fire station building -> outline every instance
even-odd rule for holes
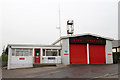
[[[8,47],[8,69],[18,68],[33,67],[33,64],[61,64],[65,65],[74,64],[113,64],[112,47],[112,41],[113,39],[106,37],[101,36],[92,34],[81,34],[83,35],[78,35],[64,36],[59,39],[52,44],[53,45],[40,45],[16,44],[9,44]]]

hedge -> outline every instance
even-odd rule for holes
[[[120,52],[113,52],[113,63],[120,63]]]
[[[2,54],[1,59],[2,57],[2,66],[7,66],[8,59],[8,55],[6,54]]]

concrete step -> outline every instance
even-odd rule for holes
[[[67,65],[60,64],[56,64],[57,67],[66,67]]]
[[[56,64],[40,64],[37,63],[33,64],[34,69],[36,67],[51,67],[49,66],[53,67],[51,66],[56,66]]]

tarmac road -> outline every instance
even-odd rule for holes
[[[100,78],[98,77],[103,78],[118,78],[118,64],[108,64],[106,65],[77,65],[61,66],[50,66],[44,67],[32,68],[22,69],[6,70],[5,67],[2,71],[2,77],[5,78]],[[111,75],[113,76],[110,76]]]

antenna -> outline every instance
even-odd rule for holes
[[[59,6],[58,4],[59,10],[59,25],[60,37],[60,46],[61,44],[61,22],[60,11],[60,0],[59,1]]]
[[[58,10],[59,16],[58,15],[59,20],[58,18],[59,22],[59,27],[55,27],[58,29],[59,29],[59,34],[60,40],[61,38],[61,23],[60,10],[60,0],[59,0],[58,5],[59,12]],[[60,41],[60,46],[61,44],[61,40]]]
[[[59,6],[58,4],[59,10],[59,25],[60,37],[61,39],[61,22],[60,11],[60,0],[59,1]]]

